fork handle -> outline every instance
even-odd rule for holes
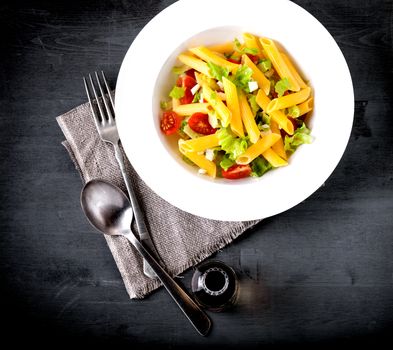
[[[146,244],[152,254],[157,258],[161,265],[164,265],[151,239],[149,232],[145,223],[144,216],[132,186],[131,181],[126,171],[125,164],[122,152],[120,148],[119,143],[114,144],[115,157],[118,163],[126,186],[129,196],[134,215],[138,230],[139,236],[141,243]],[[155,278],[156,274],[144,258],[143,263],[144,273],[151,278]]]

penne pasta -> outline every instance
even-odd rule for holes
[[[260,58],[264,58],[264,56],[262,52],[262,48],[261,45],[257,39],[253,34],[248,33],[244,33],[243,36],[245,48],[246,47],[250,49],[256,49],[259,51],[255,54]]]
[[[174,109],[180,105],[180,100],[175,98],[172,98],[172,108]]]
[[[301,77],[296,69],[286,54],[282,52],[280,52],[281,55],[286,65],[287,65],[293,76],[296,80],[298,83],[301,89],[303,89],[307,87],[307,85]]]
[[[234,47],[232,42],[227,42],[225,43],[208,46],[208,48],[210,51],[217,52],[223,54],[227,53],[228,54],[233,52],[234,51]]]
[[[231,112],[232,116],[230,124],[232,130],[236,135],[240,137],[244,137],[244,130],[242,121],[238,96],[237,89],[236,85],[229,80],[223,76],[223,84],[226,97],[227,106]]]
[[[222,57],[209,50],[208,48],[202,46],[189,49],[193,54],[197,56],[203,60],[207,62],[211,62],[217,65],[227,69],[231,71],[238,68],[238,65],[229,61]]]
[[[184,64],[194,69],[199,72],[204,74],[209,77],[211,77],[210,70],[208,66],[204,61],[200,59],[187,54],[182,54],[178,56],[178,59]]]
[[[282,111],[278,110],[270,113],[269,114],[272,119],[277,122],[278,125],[290,135],[294,134],[294,127],[292,123]],[[262,90],[259,90],[256,97],[256,101],[259,106],[267,113],[267,107],[271,101],[268,96],[266,96]]]
[[[188,140],[184,140],[180,139],[179,142],[179,149],[180,149],[185,152],[196,152],[205,151],[206,149],[213,148],[219,145],[219,140],[216,134],[211,134]]]
[[[208,175],[214,178],[216,177],[216,170],[217,172],[216,164],[212,161],[208,160],[204,155],[201,155],[195,152],[184,152],[179,148],[180,152],[200,168],[205,170]]]
[[[275,120],[271,119],[270,122],[270,128],[273,134],[274,133],[280,135],[280,139],[272,146],[273,151],[275,151],[279,156],[285,160],[287,160],[287,155],[284,147],[284,143],[282,138],[281,135],[278,124]]]
[[[244,93],[240,91],[238,95],[239,99],[239,103],[241,115],[242,120],[247,133],[252,143],[256,143],[260,137],[260,132],[257,125],[253,114],[246,97]]]
[[[238,164],[243,165],[248,164],[257,157],[262,154],[278,141],[281,137],[281,136],[274,133],[271,133],[264,136],[260,139],[254,144],[249,147],[244,153],[237,157],[236,162]]]
[[[262,155],[272,166],[276,168],[277,167],[285,166],[289,163],[287,161],[283,159],[271,148],[269,148],[269,149],[262,153]]]
[[[201,113],[208,114],[209,110],[209,104],[207,103],[193,103],[189,104],[180,104],[174,107],[173,108],[174,112],[175,112],[180,116],[188,116],[198,112]]]
[[[286,96],[279,97],[274,99],[268,104],[266,112],[270,113],[274,111],[290,107],[299,104],[303,102],[309,97],[311,92],[311,88],[309,87],[305,87],[307,88],[301,90],[298,92],[286,95]]]
[[[220,118],[221,122],[224,127],[228,126],[231,120],[231,113],[227,106],[225,105],[219,97],[216,92],[211,89],[205,84],[202,88],[203,90],[203,96],[213,108],[217,113],[218,117]]]
[[[298,105],[299,111],[299,116],[301,116],[307,113],[313,109],[313,97],[310,97],[309,99],[302,103]]]
[[[295,91],[299,91],[300,87],[297,81],[286,64],[284,60],[276,46],[273,40],[266,38],[260,38],[260,42],[266,54],[272,63],[274,67],[281,79],[286,78],[289,80],[290,86],[290,90]]]
[[[267,96],[270,92],[270,88],[271,84],[270,82],[260,70],[251,60],[248,56],[244,54],[242,57],[243,63],[250,68],[253,72],[252,76],[254,80],[258,82],[258,87],[264,91]]]

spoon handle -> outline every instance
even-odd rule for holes
[[[207,335],[211,326],[211,322],[209,318],[191,298],[175,281],[157,262],[154,258],[136,238],[132,231],[128,231],[130,232],[123,234],[134,246],[144,259],[148,262],[155,273],[171,296],[197,331],[203,336]]]

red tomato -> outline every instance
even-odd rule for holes
[[[188,123],[191,129],[196,132],[201,134],[206,135],[214,134],[217,130],[211,126],[208,120],[208,116],[207,114],[199,113],[199,112],[193,114],[188,121]]]
[[[191,89],[185,88],[185,92],[183,97],[179,99],[181,104],[191,104],[194,98],[194,96],[192,94]]]
[[[192,77],[188,75],[183,75],[178,78],[176,85],[180,87],[180,86],[184,88],[185,92],[183,97],[181,98],[180,99],[180,103],[183,104],[188,104],[192,103],[194,97],[190,89],[196,85],[196,80]]]
[[[241,63],[240,60],[236,60],[232,58],[228,58],[228,61],[236,64],[240,64]]]
[[[179,116],[173,111],[167,111],[163,113],[163,114],[160,125],[161,129],[164,134],[169,135],[173,134],[177,131],[179,130],[182,120],[183,119]]]
[[[247,55],[254,64],[257,64],[259,60],[259,57],[255,55],[249,54],[247,54]]]
[[[239,165],[235,164],[226,170],[222,170],[222,175],[224,178],[231,179],[238,179],[250,176],[252,170],[250,166],[251,165]]]
[[[188,76],[193,77],[191,78],[195,79],[195,69],[190,69],[188,70],[184,73]]]
[[[178,86],[182,86],[182,87],[191,89],[192,87],[196,85],[196,80],[192,77],[186,74],[181,76],[180,76],[177,81],[176,85]]]

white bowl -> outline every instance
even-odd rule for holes
[[[260,0],[196,0],[180,0],[162,11],[147,24],[135,39],[124,58],[117,81],[115,103],[120,136],[125,152],[136,171],[149,187],[171,204],[190,213],[212,219],[234,221],[240,221],[264,218],[280,213],[296,205],[307,198],[323,184],[338,164],[346,147],[353,123],[354,99],[351,77],[347,64],[337,44],[321,23],[301,7],[287,0],[264,1]],[[175,79],[171,69],[176,63],[176,56],[189,47],[214,44],[233,40],[245,32],[270,38],[282,45],[296,63],[305,78],[309,80],[314,92],[314,111],[309,125],[314,139],[312,144],[300,146],[290,158],[288,166],[272,170],[261,177],[238,180],[212,179],[197,173],[196,169],[184,163],[168,137],[162,135],[159,125],[160,117],[160,101],[166,99]]]

